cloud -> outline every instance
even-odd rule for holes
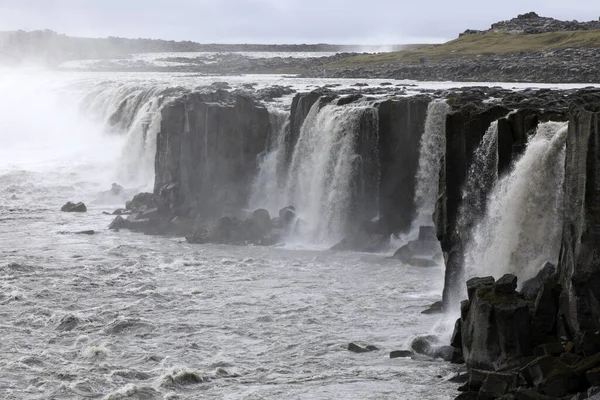
[[[0,0],[0,25],[4,30],[21,29],[33,30],[47,28],[73,35],[143,37],[210,42],[296,43],[307,42],[363,43],[395,43],[443,40],[453,38],[466,29],[485,29],[493,22],[514,17],[518,14],[534,10],[540,14],[563,19],[598,19],[597,0],[581,0],[576,3],[553,0],[517,1],[485,2],[473,0],[450,1],[432,0],[425,2],[390,0],[247,0],[102,0]]]

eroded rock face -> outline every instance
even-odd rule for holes
[[[600,329],[600,102],[593,106],[576,105],[571,107],[566,149],[565,202],[562,247],[560,261],[562,281],[566,295],[562,296],[561,310],[566,315],[571,334],[587,330],[596,331]]]
[[[157,153],[155,165],[155,189],[153,193],[158,194],[168,186],[175,186],[171,207],[174,215],[210,219],[230,213],[235,215],[245,204],[248,198],[251,184],[257,170],[256,159],[257,155],[264,150],[266,139],[272,130],[268,110],[250,98],[238,94],[232,99],[218,98],[218,94],[191,93],[163,107],[161,129],[157,137]]]
[[[423,133],[430,98],[418,96],[416,97],[385,100],[379,104],[379,156],[381,165],[379,195],[379,209],[383,219],[387,222],[390,233],[407,231],[410,227],[416,211],[414,200],[416,185],[416,174],[419,162],[419,150],[421,137]]]
[[[507,276],[497,283],[490,279],[475,278],[468,283],[469,293],[469,302],[460,323],[463,356],[468,367],[489,370],[494,370],[506,360],[512,357],[532,354],[530,332],[531,319],[528,306],[520,294],[504,283],[515,280],[515,276]]]

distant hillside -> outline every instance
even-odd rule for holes
[[[406,62],[436,62],[450,59],[473,58],[480,56],[526,52],[543,52],[571,48],[600,48],[600,29],[585,31],[566,31],[537,34],[516,34],[489,32],[475,34],[463,35],[459,38],[440,45],[427,45],[414,49],[403,51],[351,57],[329,64],[330,67],[356,65],[373,65]]]
[[[306,74],[316,76],[365,78],[372,77],[394,79],[469,81],[492,81],[574,83],[600,83],[600,21],[579,22],[575,21],[563,21],[540,16],[533,12],[493,24],[490,29],[484,31],[466,30],[457,39],[438,45],[428,45],[397,52],[377,54],[364,54],[333,60]]]
[[[188,41],[173,41],[150,39],[131,39],[114,37],[104,38],[91,38],[71,37],[48,30],[28,32],[24,31],[8,32],[0,32],[0,61],[6,64],[20,64],[28,62],[36,62],[48,65],[56,65],[69,60],[95,59],[118,58],[137,53],[184,52],[329,52],[376,51],[382,46],[339,45],[331,44],[285,44],[281,45],[259,44],[204,44]],[[419,45],[394,45],[388,46],[390,50],[398,50],[412,48]]]

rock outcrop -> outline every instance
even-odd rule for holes
[[[404,232],[409,229],[416,211],[414,200],[416,185],[416,174],[419,162],[419,150],[421,137],[423,133],[428,106],[431,99],[424,96],[384,100],[378,105],[379,115],[379,154],[381,166],[379,190],[379,208],[382,219],[386,221],[388,232]]]
[[[157,137],[157,152],[155,166],[155,182],[154,193],[167,200],[172,214],[176,216],[209,220],[214,220],[225,214],[237,215],[246,204],[253,179],[257,169],[257,155],[264,150],[265,142],[272,128],[270,122],[269,113],[265,107],[257,103],[251,98],[240,95],[232,97],[217,91],[217,93],[190,93],[162,108],[162,118],[161,129]]]
[[[587,398],[588,393],[597,393],[598,373],[600,362],[600,335],[596,332],[584,331],[570,338],[564,337],[561,325],[561,312],[557,306],[564,293],[557,273],[544,278],[535,296],[535,301],[528,301],[526,294],[515,291],[517,284],[515,275],[506,275],[496,281],[491,277],[470,279],[467,284],[469,298],[461,304],[461,315],[456,324],[452,342],[458,363],[464,361],[469,369],[469,381],[458,390],[464,392],[456,399],[526,399]]]
[[[87,208],[85,204],[81,202],[75,203],[71,202],[67,202],[66,204],[62,206],[61,211],[64,212],[87,212]]]
[[[539,123],[547,121],[565,121],[569,119],[569,106],[579,101],[598,101],[598,91],[592,88],[573,92],[540,90],[528,92],[525,99],[522,94],[502,95],[502,99],[495,104],[486,104],[473,97],[473,93],[464,93],[455,97],[453,101],[454,111],[448,115],[446,129],[446,148],[440,175],[439,197],[436,205],[435,222],[439,239],[446,257],[446,270],[444,296],[444,301],[457,303],[458,299],[450,299],[452,292],[461,285],[464,280],[463,273],[464,246],[470,239],[470,233],[486,209],[487,197],[497,178],[492,176],[485,180],[485,185],[479,188],[479,193],[470,193],[471,198],[465,198],[463,191],[468,172],[473,164],[473,156],[490,124],[497,119],[497,168],[494,173],[501,176],[507,172],[514,161],[523,153],[528,137],[532,134]]]
[[[564,287],[564,295],[561,300],[561,309],[566,318],[570,335],[585,331],[600,331],[600,118],[600,102],[585,105],[585,97],[570,109],[569,129],[566,148],[565,203],[560,270]]]

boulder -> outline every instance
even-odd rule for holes
[[[441,301],[437,301],[430,306],[425,310],[420,313],[424,314],[438,314],[443,313],[443,302]]]
[[[331,250],[338,251],[378,252],[381,252],[389,247],[390,239],[390,235],[382,231],[376,222],[366,221],[350,230],[350,231],[345,238],[332,247]]]
[[[130,210],[132,211],[141,209],[144,205],[147,208],[152,208],[157,206],[157,200],[153,193],[143,192],[135,195],[131,200],[126,202],[126,210]]]
[[[487,375],[479,390],[478,400],[494,400],[508,393],[517,386],[517,378],[516,374],[510,374],[489,372]]]
[[[294,206],[290,206],[280,209],[278,215],[284,225],[285,226],[289,226],[295,220],[296,216],[296,211]]]
[[[572,368],[567,365],[557,358],[550,356],[543,356],[529,363],[521,372],[529,384],[537,388],[537,390],[546,395],[557,397],[565,396],[568,393],[574,393],[578,391],[579,386],[579,382],[574,373]]]
[[[261,233],[261,237],[266,235],[272,230],[271,218],[268,211],[264,209],[258,209],[253,212],[251,218]]]
[[[391,359],[398,358],[410,358],[413,354],[413,352],[409,350],[396,350],[398,351],[394,351],[390,352],[390,357]]]
[[[495,278],[491,277],[484,277],[482,278],[478,277],[472,278],[467,281],[467,289],[468,297],[469,301],[472,301],[476,290],[482,287],[487,286],[492,286],[495,282]]]
[[[71,202],[67,202],[66,204],[62,206],[61,211],[64,212],[87,212],[87,208],[85,204],[81,202],[75,203]]]
[[[556,267],[551,263],[546,263],[542,269],[538,273],[535,277],[528,280],[523,283],[520,291],[526,300],[535,300],[542,285],[546,279],[553,277],[556,273]]]
[[[497,294],[510,294],[514,293],[517,287],[517,277],[511,274],[506,274],[496,281],[494,288],[494,292]]]
[[[352,352],[357,353],[366,353],[380,350],[376,347],[371,345],[365,346],[367,347],[362,347],[354,343],[349,343],[347,349]]]
[[[461,312],[461,333],[463,356],[468,367],[489,370],[494,370],[504,363],[504,361],[513,357],[530,355],[532,351],[530,343],[531,339],[530,324],[531,318],[527,304],[516,291],[509,294],[498,292],[495,288],[493,277],[486,278],[472,278],[467,284],[470,300],[467,306]]]

